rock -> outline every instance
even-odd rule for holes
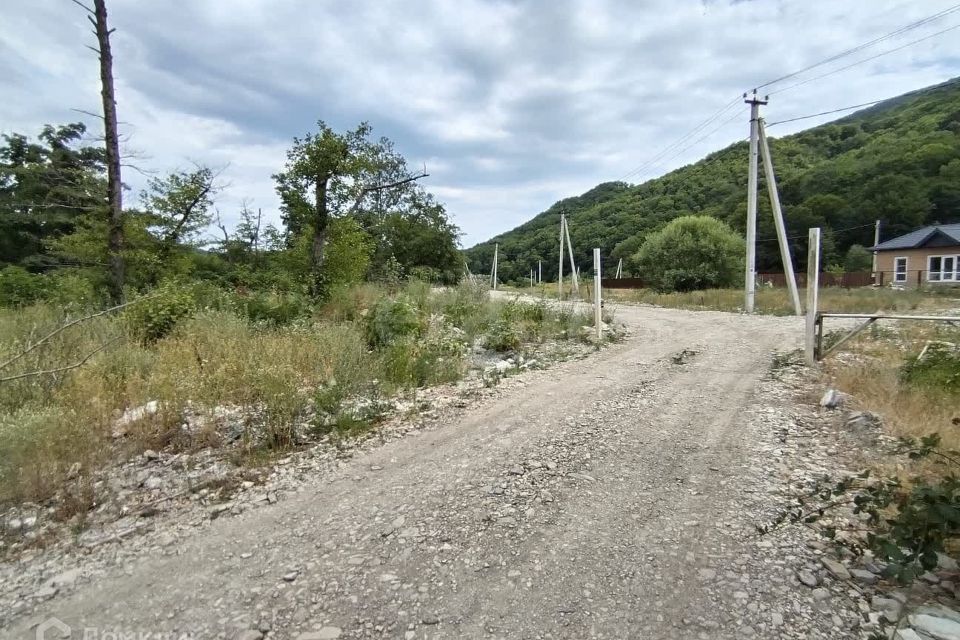
[[[295,581],[299,574],[299,571],[295,570],[287,573],[282,576],[282,579],[287,582],[291,582]]]
[[[924,572],[920,577],[920,579],[929,584],[934,585],[938,584],[940,581],[939,577],[934,574],[930,572]]]
[[[240,632],[235,638],[237,640],[260,640],[263,638],[263,634],[260,630],[256,629],[248,629]]]
[[[845,566],[839,562],[830,558],[825,557],[821,559],[823,566],[836,578],[842,580],[848,580],[852,577]]]
[[[828,389],[821,398],[820,403],[821,408],[833,409],[843,406],[846,395],[833,389]]]
[[[77,569],[72,569],[63,572],[55,576],[48,581],[46,585],[58,588],[63,587],[72,588],[80,576],[80,571]]]
[[[957,561],[949,556],[942,553],[938,553],[938,568],[948,571],[956,571],[960,570]]]
[[[817,588],[812,591],[812,595],[816,601],[824,601],[830,598],[831,594],[829,590],[822,588]]]
[[[336,627],[324,627],[317,631],[303,632],[296,636],[297,640],[335,640],[340,637],[342,632],[340,628]]]
[[[894,640],[925,640],[920,635],[916,633],[913,629],[905,628],[897,631],[894,637]]]
[[[138,407],[126,410],[114,424],[112,433],[113,437],[117,438],[125,436],[130,426],[146,418],[156,414],[159,410],[159,403],[154,400]]]
[[[771,615],[771,622],[773,626],[777,627],[782,626],[784,622],[782,614],[778,612],[773,612]]]
[[[144,488],[151,490],[157,490],[163,487],[164,483],[163,479],[157,476],[149,476],[143,484]]]
[[[715,570],[707,568],[699,569],[698,574],[701,580],[706,581],[713,580],[716,576]]]
[[[847,418],[845,424],[847,428],[861,430],[870,430],[878,428],[881,424],[881,420],[877,415],[870,412],[852,412]]]
[[[505,360],[500,360],[495,364],[493,368],[499,373],[503,373],[510,369],[513,365],[509,362]]]
[[[803,570],[798,572],[797,576],[800,582],[806,586],[813,588],[817,586],[819,581],[815,575],[809,571]]]
[[[850,569],[849,574],[858,581],[870,585],[875,584],[878,580],[877,576],[869,571],[862,569]]]
[[[7,530],[11,533],[19,533],[23,525],[22,519],[17,518],[12,518],[7,521]]]
[[[515,466],[510,469],[508,473],[511,475],[515,475],[519,476],[524,474],[524,470],[523,467],[519,466]]]
[[[871,599],[871,608],[876,611],[880,612],[885,619],[890,622],[895,622],[900,618],[903,608],[903,604],[895,599],[876,596]]]
[[[37,521],[37,516],[31,516],[23,518],[22,523],[22,530],[29,531],[35,528]]]
[[[917,631],[928,635],[937,640],[960,640],[960,623],[947,618],[934,616],[925,613],[917,615],[910,615],[908,618],[910,625]]]
[[[147,461],[151,461],[159,459],[159,454],[155,451],[151,449],[147,449],[142,453],[143,458]]]
[[[435,625],[439,624],[440,620],[438,616],[429,612],[428,614],[424,614],[421,618],[421,623],[425,625]]]
[[[70,480],[76,479],[80,474],[82,467],[79,462],[74,462],[70,467],[67,474],[67,479]]]
[[[233,507],[232,503],[223,503],[215,505],[209,510],[209,514],[211,519],[215,519],[226,512],[227,512]]]

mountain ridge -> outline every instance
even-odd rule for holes
[[[804,266],[806,229],[814,225],[823,227],[825,263],[839,262],[852,244],[872,245],[874,220],[883,219],[884,239],[926,223],[960,221],[960,77],[912,91],[823,124],[780,138],[770,137],[771,150],[787,224],[795,265]],[[702,214],[720,218],[742,234],[745,226],[748,143],[742,140],[706,155],[703,159],[634,186],[621,181],[604,182],[579,195],[562,199],[521,225],[465,250],[466,259],[473,273],[489,272],[495,242],[500,244],[499,274],[504,281],[523,281],[542,259],[545,279],[556,278],[560,213],[567,214],[577,264],[592,265],[592,248],[599,246],[605,258],[605,272],[613,272],[620,257],[631,271],[631,258],[647,235],[680,215]],[[781,270],[771,214],[761,171],[758,241],[758,267],[762,270]]]

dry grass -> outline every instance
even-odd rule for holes
[[[948,308],[960,305],[960,295],[956,292],[930,292],[909,290],[901,291],[868,288],[856,289],[830,288],[820,289],[820,311],[842,313],[888,311],[907,311]],[[715,310],[731,312],[741,312],[743,307],[743,291],[738,289],[719,289],[679,293],[660,293],[642,288],[641,290],[604,290],[604,299],[694,310]],[[794,310],[787,290],[779,288],[759,288],[756,293],[756,310],[760,313],[775,315],[792,315]]]
[[[391,396],[420,385],[452,381],[464,374],[466,346],[504,314],[509,305],[489,301],[485,293],[464,287],[435,294],[425,285],[413,284],[398,294],[415,306],[424,332],[387,345],[371,347],[366,321],[371,307],[389,292],[367,285],[341,292],[324,307],[284,325],[254,321],[229,308],[200,310],[178,324],[172,333],[154,342],[138,341],[123,316],[100,316],[71,328],[3,371],[3,375],[55,368],[78,360],[109,341],[109,345],[81,367],[58,374],[0,383],[0,504],[24,501],[40,502],[68,486],[76,487],[76,509],[93,500],[83,483],[94,469],[149,449],[169,447],[183,451],[220,444],[216,415],[227,407],[243,416],[245,431],[239,442],[247,448],[237,460],[263,460],[263,453],[293,447],[294,426],[303,423],[310,407],[326,402],[337,412],[341,402],[355,395]],[[0,310],[0,363],[68,319],[62,310],[42,304],[15,310]],[[544,308],[543,331],[536,339],[556,336],[583,320]],[[128,409],[142,406],[155,401],[160,409],[151,417],[129,424],[123,437],[115,437],[117,419]],[[450,318],[463,332],[458,333],[439,317]],[[187,420],[205,427],[182,429]],[[351,430],[364,427],[351,422]]]
[[[824,363],[824,371],[835,387],[853,396],[860,407],[882,416],[886,433],[895,437],[919,437],[938,432],[945,448],[960,450],[960,427],[953,422],[960,416],[960,396],[955,391],[931,386],[911,386],[901,381],[900,369],[908,359],[915,358],[929,340],[943,340],[960,343],[960,331],[943,324],[904,322],[892,327],[880,327],[845,345],[837,355],[829,357]]]

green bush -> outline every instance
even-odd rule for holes
[[[919,389],[952,393],[960,393],[960,348],[944,343],[930,343],[922,357],[911,358],[900,367],[900,378],[903,383]]]
[[[483,344],[485,348],[500,352],[507,352],[519,349],[523,341],[523,335],[520,327],[514,322],[508,318],[500,317],[491,325],[484,339]]]
[[[44,297],[45,291],[45,282],[43,276],[31,273],[22,267],[10,265],[0,270],[0,306],[9,307],[18,307],[33,303]]]
[[[408,299],[401,297],[393,299],[385,297],[378,301],[372,309],[368,316],[367,332],[370,343],[375,346],[389,345],[399,339],[419,336],[421,329],[421,324],[415,307]]]
[[[282,326],[287,325],[310,314],[312,307],[309,300],[301,294],[291,293],[253,292],[253,293],[237,297],[238,311],[252,322],[257,322],[275,326]]]
[[[175,284],[165,284],[154,291],[151,295],[127,308],[124,316],[133,335],[144,343],[154,342],[170,334],[179,322],[191,316],[196,309],[195,302],[189,289]]]
[[[733,286],[742,278],[744,240],[722,221],[708,216],[684,216],[673,220],[661,230],[650,234],[635,255],[634,262],[651,287],[661,292],[698,290]]]

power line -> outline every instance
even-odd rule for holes
[[[655,164],[665,156],[669,152],[704,129],[712,123],[721,117],[733,107],[742,99],[739,95],[738,97],[728,103],[718,111],[681,137],[664,147],[654,156],[621,177],[621,180],[625,180],[630,177],[641,173],[651,166]]]
[[[778,83],[835,61],[884,41],[938,20],[943,17],[960,10],[960,3],[939,12],[899,28],[891,32],[867,42],[833,55],[813,64],[757,86],[756,90]]]
[[[837,69],[793,84],[781,89],[769,93],[769,95],[775,95],[815,81],[836,74],[854,67],[901,50],[951,31],[960,28],[960,24],[958,24],[934,33],[892,49],[877,54]]]
[[[831,110],[809,115],[782,120],[766,124],[767,128],[777,125],[787,123],[813,118],[820,116],[832,114],[855,109],[874,105],[885,101],[886,99],[882,100],[877,100],[869,102]]]
[[[829,228],[829,232],[836,233],[870,227],[871,228],[875,227],[875,223],[870,223],[868,224],[860,225],[846,228],[836,229]],[[786,237],[789,240],[807,238],[808,234],[804,233],[799,235],[791,236]],[[777,241],[778,237],[772,237],[768,238],[758,239],[757,242],[768,242]]]

